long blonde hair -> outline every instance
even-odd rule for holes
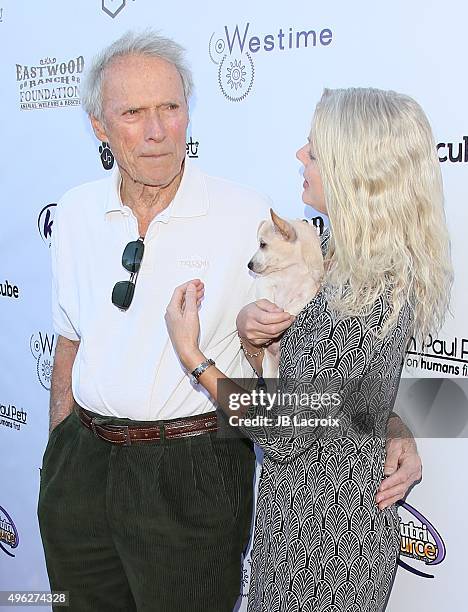
[[[333,306],[345,315],[363,315],[383,292],[389,292],[391,313],[382,330],[382,335],[394,324],[404,303],[408,300],[413,310],[413,335],[424,338],[430,332],[437,331],[443,323],[448,306],[453,274],[450,259],[450,246],[443,205],[442,178],[434,140],[428,120],[420,106],[409,96],[377,89],[351,88],[325,91],[316,109],[311,130],[311,139],[323,185],[331,232],[327,261],[326,285],[332,289],[330,296]]]

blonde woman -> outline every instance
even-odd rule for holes
[[[285,391],[315,392],[315,406],[277,406],[273,412],[251,404],[246,415],[290,417],[261,427],[243,426],[243,431],[264,449],[264,462],[259,487],[248,612],[324,611],[333,612],[375,612],[383,609],[391,588],[399,549],[399,524],[395,504],[380,510],[375,503],[375,495],[383,476],[386,428],[398,387],[407,341],[411,335],[423,337],[441,327],[447,309],[452,277],[440,171],[430,126],[420,106],[408,96],[374,89],[325,90],[315,112],[308,143],[296,154],[304,166],[304,202],[329,216],[330,228],[321,239],[326,271],[321,292],[305,307],[281,339],[280,384]],[[197,308],[198,283],[177,288],[165,316],[173,345],[189,372],[208,358],[198,348],[199,326]],[[213,364],[200,373],[199,381],[228,414],[229,406],[217,389],[236,389]],[[266,340],[254,334],[247,338],[250,355]],[[339,401],[322,401],[326,395]]]

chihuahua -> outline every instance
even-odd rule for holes
[[[248,268],[258,276],[256,283],[256,299],[266,298],[295,317],[314,297],[318,292],[323,276],[324,267],[320,241],[315,227],[306,220],[290,220],[282,219],[270,208],[271,220],[265,220],[260,223],[257,233],[259,248],[248,263]],[[266,347],[263,363],[263,378],[274,378],[278,377],[279,357],[279,339]]]

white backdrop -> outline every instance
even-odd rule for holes
[[[312,113],[323,87],[370,86],[394,89],[414,96],[428,113],[434,129],[444,176],[447,213],[452,239],[456,276],[451,313],[442,333],[422,347],[414,346],[407,362],[406,377],[468,376],[467,282],[463,264],[466,257],[468,142],[466,59],[466,27],[468,7],[462,0],[394,0],[390,3],[360,0],[351,4],[345,0],[260,1],[163,3],[152,0],[0,0],[1,175],[0,274],[0,457],[1,463],[0,508],[0,589],[49,589],[36,517],[39,471],[47,437],[49,386],[56,340],[51,329],[49,247],[55,203],[68,187],[106,175],[113,158],[104,144],[97,142],[79,105],[78,88],[82,71],[94,53],[129,28],[154,27],[186,46],[197,83],[188,136],[188,151],[206,171],[249,184],[272,197],[280,214],[302,216],[300,167],[294,155],[307,136]],[[401,509],[403,560],[387,610],[465,610],[465,528],[467,444],[463,417],[447,439],[426,438],[419,443],[424,463],[424,480],[407,498],[411,508]],[[243,589],[244,601],[248,586],[245,578]],[[422,369],[417,365],[422,352]]]

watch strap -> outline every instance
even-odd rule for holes
[[[191,373],[192,378],[197,385],[199,381],[199,378],[204,371],[208,368],[213,365],[215,365],[215,361],[211,359],[208,359],[197,366]]]

